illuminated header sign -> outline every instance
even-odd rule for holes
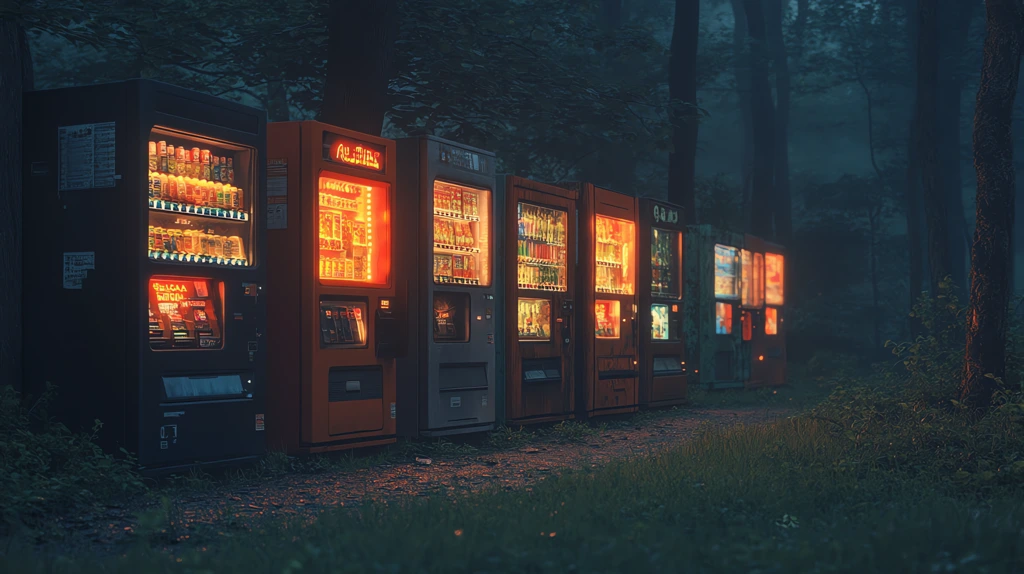
[[[447,144],[440,144],[439,149],[439,158],[442,163],[445,163],[464,170],[476,172],[483,174],[490,174],[493,170],[493,164],[488,157],[462,148],[458,148]]]
[[[154,279],[150,281],[150,288],[158,304],[163,303],[179,303],[189,299],[210,297],[206,281],[163,279]],[[198,304],[187,305],[183,306],[206,306]]]
[[[664,222],[669,223],[677,223],[679,220],[679,214],[677,210],[653,204],[653,216],[656,223]]]
[[[384,172],[386,157],[386,146],[351,139],[335,134],[325,132],[323,136],[323,151],[325,160],[335,163],[363,168],[379,172]]]

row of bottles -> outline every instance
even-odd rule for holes
[[[632,222],[619,220],[601,216],[596,217],[596,259],[599,263],[625,266],[631,249],[634,225]]]
[[[531,289],[553,291],[566,291],[566,276],[564,267],[538,266],[534,266],[520,263],[518,266],[518,286],[522,289]]]
[[[566,260],[566,248],[560,245],[543,243],[528,239],[519,239],[517,253],[520,261],[526,260],[531,261],[545,262],[555,264],[564,265]]]
[[[434,242],[441,245],[468,249],[476,247],[476,238],[471,223],[464,221],[454,221],[434,217]]]
[[[518,238],[536,243],[559,246],[564,246],[566,242],[566,213],[529,204],[519,202],[517,206],[518,228]]]
[[[677,241],[678,232],[672,232],[662,231],[655,228],[652,232],[651,261],[652,274],[651,289],[653,293],[662,294],[677,294],[678,290],[677,277],[677,257],[675,240]]]
[[[148,141],[148,159],[149,171],[170,175],[195,178],[209,181],[234,184],[235,179],[233,161],[233,157],[227,156],[217,156],[209,150],[196,147],[189,149],[183,146],[168,145],[166,141]]]
[[[435,182],[434,189],[434,207],[435,213],[440,212],[457,216],[461,216],[473,219],[478,218],[480,213],[479,198],[477,193],[456,185],[439,182]]]
[[[199,230],[157,227],[150,225],[149,230],[148,249],[151,254],[158,253],[174,254],[176,259],[194,261],[198,258],[202,258],[245,261],[247,259],[243,241],[239,236],[223,236]]]
[[[628,282],[624,274],[623,268],[599,266],[596,269],[596,291],[600,293],[623,294],[629,295],[633,294],[633,284]]]
[[[183,176],[175,176],[157,172],[149,172],[149,200],[154,201],[163,201],[228,210],[237,210],[242,209],[244,195],[241,189],[230,184]]]

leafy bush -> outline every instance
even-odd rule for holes
[[[18,393],[9,385],[0,388],[0,517],[3,521],[0,530],[32,526],[48,513],[75,505],[141,492],[146,489],[134,469],[134,460],[130,457],[118,458],[105,453],[94,442],[102,424],[97,420],[91,433],[73,433],[64,425],[50,421],[44,415],[46,406],[53,397],[53,391],[50,387],[31,408],[25,408]]]

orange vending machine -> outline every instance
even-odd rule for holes
[[[580,216],[579,267],[581,279],[577,284],[577,300],[580,306],[581,333],[578,339],[578,371],[577,398],[578,412],[592,416],[636,411],[638,403],[638,320],[637,210],[635,198],[584,183],[572,185],[580,191]]]
[[[513,176],[499,178],[499,199],[504,197],[504,314],[503,345],[499,345],[499,370],[504,369],[504,377],[499,377],[498,414],[504,413],[507,425],[561,420],[574,417],[575,332],[576,230],[578,192]]]
[[[641,325],[640,332],[640,372],[639,403],[645,407],[665,406],[682,403],[686,400],[687,383],[682,304],[683,276],[683,238],[685,231],[682,208],[675,205],[647,198],[638,200],[641,229],[639,234],[640,306]]]
[[[294,453],[312,453],[394,442],[396,434],[396,361],[402,346],[398,317],[404,300],[398,290],[400,282],[392,268],[393,209],[395,197],[395,141],[305,120],[268,124],[268,246],[269,260],[268,331],[269,357],[268,446]]]
[[[784,252],[781,246],[751,235],[745,235],[745,247],[742,251],[743,271],[743,303],[747,305],[749,292],[750,309],[744,309],[744,340],[749,342],[750,377],[747,383],[747,387],[783,385],[786,380],[786,350],[783,318],[784,296]]]

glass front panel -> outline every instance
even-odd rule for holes
[[[529,298],[518,298],[518,332],[520,341],[548,341],[551,337],[551,301],[547,299]]]
[[[599,339],[618,339],[620,336],[620,302],[616,300],[597,300],[595,304],[595,337]]]
[[[320,308],[321,342],[323,347],[342,348],[367,347],[367,306],[366,302],[343,300],[321,299]]]
[[[765,335],[778,335],[778,311],[774,308],[769,307],[765,309]]]
[[[248,266],[254,264],[252,248],[253,194],[255,155],[252,149],[159,128],[153,128],[148,143],[148,257],[155,260],[226,266]]]
[[[319,253],[318,272],[320,280],[333,281],[345,281],[378,285],[387,285],[390,268],[390,241],[388,193],[388,185],[366,180],[357,180],[335,175],[329,176],[323,175],[319,178],[318,193],[318,245]]]
[[[597,215],[595,223],[596,227],[596,292],[601,293],[610,293],[632,295],[634,291],[634,271],[635,227],[634,222]]]
[[[219,375],[215,376],[184,376],[162,377],[166,399],[181,401],[187,400],[206,399],[216,397],[233,397],[245,394],[242,381],[240,375]]]
[[[221,349],[223,345],[224,283],[201,277],[154,276],[149,280],[148,297],[148,324],[150,347],[155,350],[178,349]]]
[[[435,181],[433,191],[434,282],[440,284],[447,283],[488,286],[491,280],[489,250],[490,245],[491,191],[439,181]]]
[[[760,308],[764,302],[764,262],[762,253],[754,253],[744,249],[741,253],[741,289],[742,293],[741,304],[745,307]]]
[[[738,286],[740,257],[737,248],[720,245],[715,245],[715,297],[725,299],[739,299],[739,291]]]
[[[670,334],[670,321],[669,306],[665,304],[652,304],[651,308],[652,320],[652,340],[663,341],[669,340]]]
[[[728,335],[732,333],[733,309],[733,305],[729,303],[717,302],[716,305],[716,334]]]
[[[435,342],[464,342],[469,340],[470,299],[468,293],[457,293],[435,292],[433,303],[433,337]]]
[[[784,258],[781,254],[766,253],[764,257],[765,259],[765,301],[771,305],[784,305],[784,295],[783,291],[784,283]]]
[[[750,310],[741,310],[741,334],[743,342],[752,340],[753,327],[752,314]]]
[[[527,203],[519,202],[517,206],[518,246],[518,286],[522,289],[534,289],[565,292],[567,288],[566,271],[567,252],[566,248],[568,215],[566,211],[547,208]]]
[[[676,231],[671,231],[652,228],[651,261],[652,271],[651,290],[653,296],[679,298],[681,293],[680,286],[680,272],[681,264],[679,255],[681,250],[681,234]]]

